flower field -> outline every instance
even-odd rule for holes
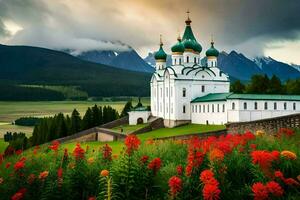
[[[279,199],[300,199],[300,162],[298,157],[300,153],[300,133],[282,127],[276,135],[268,135],[261,131],[254,133],[249,132],[234,135],[230,134],[218,137],[210,137],[203,139],[195,137],[189,140],[161,141],[149,140],[143,143],[134,135],[130,135],[125,138],[123,151],[117,155],[112,153],[112,148],[107,144],[98,149],[84,148],[79,144],[71,151],[62,147],[57,141],[46,147],[35,147],[24,152],[12,150],[6,154],[14,154],[9,156],[0,155],[0,198],[16,200],[25,199],[77,199],[87,200],[100,199],[147,199],[151,200],[162,199],[185,199],[189,200],[198,199],[212,200],[223,199],[252,199],[256,200]]]

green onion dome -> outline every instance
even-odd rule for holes
[[[183,41],[183,46],[184,44],[185,49],[189,49],[194,50],[195,46],[195,44],[194,40],[188,39],[187,39]]]
[[[219,51],[218,50],[214,48],[214,43],[212,40],[211,45],[211,46],[206,52],[206,56],[209,57],[211,56],[218,57],[219,53]]]
[[[174,53],[183,53],[185,49],[185,47],[183,43],[182,44],[181,39],[179,36],[177,40],[179,41],[175,44],[175,45],[171,47],[171,51]]]
[[[194,46],[194,51],[199,52],[197,53],[201,53],[202,49],[202,47],[196,40]]]
[[[156,60],[166,60],[167,59],[167,55],[163,49],[162,47],[163,45],[162,41],[160,44],[160,47],[158,51],[156,52],[154,56]]]

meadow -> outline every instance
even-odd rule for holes
[[[216,137],[201,138],[195,137],[188,140],[158,141],[148,140],[142,141],[135,135],[128,136],[122,145],[104,144],[100,148],[91,143],[88,148],[82,144],[77,144],[75,148],[70,146],[68,150],[64,149],[70,144],[61,144],[54,142],[45,146],[36,147],[23,152],[18,152],[14,155],[0,159],[0,191],[2,199],[80,199],[97,200],[128,199],[132,200],[145,199],[151,200],[162,199],[176,199],[189,200],[194,199],[213,200],[252,199],[256,200],[283,199],[297,200],[300,192],[300,162],[299,158],[300,152],[299,146],[300,133],[290,129],[282,128],[274,135],[269,135],[262,131]],[[122,149],[122,153],[115,155],[113,148]]]
[[[32,133],[32,127],[23,127],[12,125],[11,124],[13,121],[21,117],[25,117],[29,116],[38,117],[51,116],[56,114],[60,112],[70,115],[73,109],[77,109],[82,116],[88,107],[92,107],[96,104],[100,106],[107,106],[109,105],[114,108],[120,113],[127,101],[44,101],[32,102],[28,101],[24,102],[0,101],[0,138],[3,138],[3,134],[4,134],[8,131],[17,131],[15,132],[23,131],[26,133]],[[149,105],[149,98],[142,98],[142,102],[145,106]],[[137,98],[133,98],[133,105],[137,104],[138,100]]]

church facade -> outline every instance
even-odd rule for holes
[[[296,95],[268,95],[236,94],[230,93],[230,83],[229,76],[223,72],[218,67],[217,58],[220,52],[215,48],[213,40],[211,46],[206,52],[207,62],[201,65],[201,57],[202,47],[196,39],[192,30],[190,17],[185,21],[186,27],[182,38],[178,36],[177,43],[171,48],[172,54],[172,65],[167,67],[166,63],[167,55],[164,50],[162,41],[161,40],[159,50],[155,53],[156,69],[152,76],[150,84],[151,92],[151,115],[155,117],[163,118],[166,127],[173,127],[185,123],[208,124],[224,124],[230,122],[235,122],[250,121],[274,117],[300,112],[300,96]]]

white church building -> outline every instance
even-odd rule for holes
[[[230,122],[243,122],[276,117],[300,112],[300,95],[280,95],[258,94],[236,94],[230,93],[230,83],[229,76],[223,72],[218,67],[217,58],[219,54],[218,50],[214,46],[214,41],[211,42],[211,47],[206,51],[207,63],[202,66],[201,61],[202,46],[197,42],[192,30],[190,17],[185,21],[186,27],[182,38],[178,37],[177,42],[171,49],[172,53],[172,65],[167,67],[166,63],[167,55],[164,50],[162,41],[160,41],[160,48],[155,54],[156,66],[156,70],[152,76],[150,84],[151,88],[151,113],[148,114],[163,119],[166,127],[172,127],[187,123],[204,124],[224,124]],[[128,115],[132,122],[137,121],[130,116],[134,115]],[[138,118],[139,114],[135,112],[134,118]]]

